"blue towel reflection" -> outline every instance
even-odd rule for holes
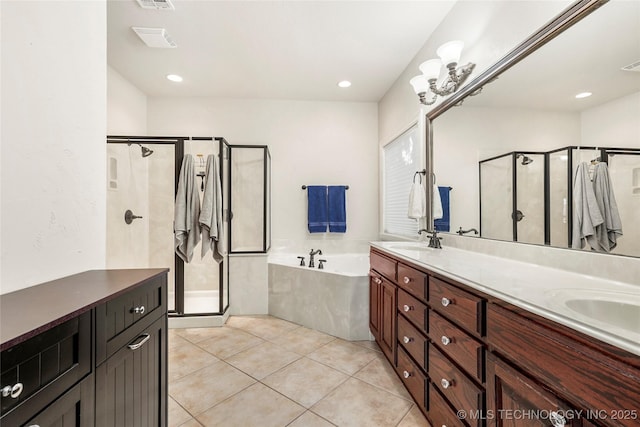
[[[440,186],[439,185],[438,189],[440,196],[442,205],[443,213],[443,217],[440,219],[434,220],[434,226],[435,230],[443,232],[450,232],[450,187]]]

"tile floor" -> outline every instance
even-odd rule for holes
[[[169,427],[196,427],[222,426],[227,427],[328,427],[332,426],[379,427],[420,427],[429,425],[374,342],[350,342],[270,316],[237,316],[229,318],[225,327],[214,328],[169,329]]]

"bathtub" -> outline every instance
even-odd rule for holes
[[[303,254],[271,254],[268,259],[269,314],[346,340],[368,340],[372,338],[369,332],[369,282],[368,278],[369,262],[369,254],[348,254],[315,256],[316,266],[312,269],[307,266],[301,267],[297,258]],[[322,271],[317,268],[319,258],[327,260]],[[308,265],[308,254],[304,254]]]

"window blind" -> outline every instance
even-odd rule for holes
[[[419,227],[418,220],[408,218],[408,205],[410,189],[415,172],[422,169],[421,164],[422,151],[417,126],[414,126],[383,148],[383,195],[384,199],[383,210],[384,223],[383,228],[384,233],[406,236],[416,238]]]

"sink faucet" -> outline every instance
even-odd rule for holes
[[[460,235],[461,236],[465,234],[473,231],[475,235],[479,234],[478,230],[474,228],[471,228],[467,230],[463,230],[461,226],[458,231],[456,233]]]
[[[322,255],[322,251],[319,249],[315,251],[312,248],[309,254],[310,258],[308,266],[310,268],[314,268],[315,266],[314,260],[314,256],[318,254],[321,255]]]
[[[442,249],[441,242],[439,242],[443,239],[437,235],[438,231],[437,230],[431,231],[424,229],[420,229],[417,234],[422,234],[424,231],[429,237],[429,242],[428,247],[432,248],[441,249]]]

